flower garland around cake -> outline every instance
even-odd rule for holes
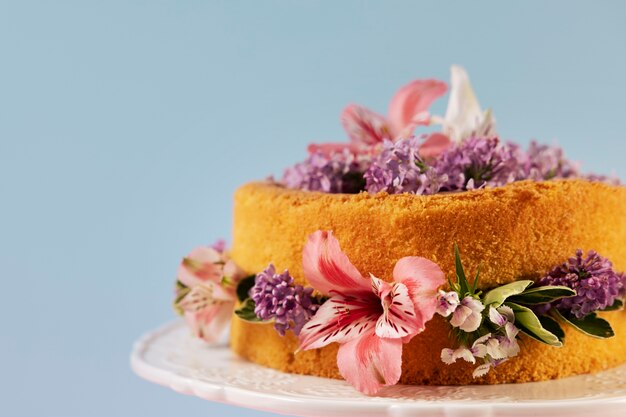
[[[174,307],[186,320],[195,335],[209,342],[215,342],[230,319],[234,310],[239,319],[259,323],[271,323],[282,337],[289,331],[299,338],[299,350],[317,349],[332,343],[338,343],[337,364],[341,375],[358,390],[369,395],[376,394],[382,387],[396,384],[400,380],[403,346],[424,330],[427,322],[437,314],[448,320],[455,345],[441,351],[441,361],[447,365],[462,360],[477,365],[472,375],[478,379],[520,352],[519,338],[522,334],[550,346],[559,347],[564,343],[563,325],[569,325],[590,337],[605,338],[614,336],[610,324],[596,313],[622,309],[626,288],[626,275],[615,272],[610,261],[593,251],[584,254],[582,250],[537,281],[521,280],[485,291],[478,290],[479,272],[470,280],[463,267],[458,247],[454,244],[455,280],[447,279],[438,265],[425,258],[413,256],[401,258],[395,265],[390,282],[371,275],[367,277],[361,274],[341,249],[339,242],[330,231],[318,231],[309,236],[303,250],[303,270],[308,286],[297,285],[287,270],[279,274],[271,263],[263,272],[247,276],[228,256],[222,243],[209,247],[197,248],[184,258],[179,268]]]
[[[568,160],[561,148],[531,142],[527,150],[514,143],[501,141],[495,127],[495,119],[491,110],[482,110],[463,67],[453,66],[451,70],[451,88],[445,117],[430,114],[429,109],[432,103],[448,91],[446,83],[436,80],[416,80],[404,86],[393,96],[386,117],[356,104],[349,104],[341,113],[341,121],[349,139],[348,143],[313,144],[308,147],[309,155],[304,161],[286,169],[279,183],[289,188],[330,193],[386,192],[391,194],[406,193],[428,195],[444,192],[457,192],[505,185],[512,182],[524,180],[540,181],[558,179],[579,178],[616,184],[620,183],[617,178],[581,173],[577,164]],[[414,133],[418,127],[440,125],[442,130],[432,133]]]

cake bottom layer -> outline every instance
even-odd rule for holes
[[[521,350],[519,355],[502,364],[483,377],[475,379],[471,376],[475,366],[461,360],[451,365],[445,365],[440,358],[441,349],[455,346],[449,336],[450,326],[443,318],[436,316],[428,324],[426,330],[404,346],[401,383],[415,385],[451,385],[519,383],[555,379],[576,375],[601,371],[626,362],[626,311],[604,313],[602,317],[610,322],[616,335],[609,339],[598,339],[582,334],[567,324],[562,326],[566,334],[563,348],[551,347],[522,335],[520,341]],[[283,338],[275,331],[272,324],[258,324],[245,322],[234,316],[231,331],[231,347],[234,352],[245,359],[283,372],[334,378],[341,378],[336,363],[337,343],[320,349],[295,353],[298,346],[298,340],[290,332]]]

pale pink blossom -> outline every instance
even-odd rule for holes
[[[425,258],[415,257],[404,257],[397,262],[393,271],[393,282],[388,283],[372,275],[366,279],[356,268],[341,249],[338,241],[329,231],[318,231],[310,236],[303,251],[303,263],[304,275],[312,287],[329,298],[319,309],[313,318],[305,325],[300,334],[300,350],[320,348],[334,342],[340,343],[337,359],[338,368],[342,376],[358,390],[369,395],[375,394],[381,387],[396,384],[400,378],[401,370],[402,345],[424,330],[426,322],[434,316],[437,302],[437,290],[444,282],[444,274],[438,266]]]
[[[227,326],[236,302],[236,284],[242,277],[242,272],[232,260],[228,259],[224,252],[219,251],[212,247],[200,247],[195,249],[182,261],[178,271],[178,279],[185,287],[185,294],[176,305],[182,309],[185,319],[195,335],[209,342],[217,341],[223,330]]]
[[[314,144],[309,146],[309,152],[320,152],[324,153],[337,152],[347,149],[354,153],[362,154],[370,152],[376,145],[380,145],[386,140],[394,141],[412,136],[415,129],[418,125],[427,125],[431,123],[431,117],[428,111],[432,103],[447,91],[447,86],[444,82],[431,79],[413,81],[399,89],[391,100],[386,117],[362,106],[354,104],[348,105],[343,111],[340,118],[343,126],[350,140],[350,143],[336,143]],[[451,143],[447,136],[439,134],[433,134],[427,137],[421,149],[424,157],[437,155],[449,147]]]
[[[479,300],[471,296],[466,296],[461,301],[452,314],[452,317],[450,323],[453,327],[457,327],[466,332],[472,332],[478,329],[482,320],[482,314],[481,314],[485,307]]]

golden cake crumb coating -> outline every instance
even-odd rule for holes
[[[242,186],[235,194],[232,258],[247,272],[256,273],[273,263],[278,270],[288,269],[297,283],[307,285],[302,273],[302,250],[308,236],[318,230],[331,230],[340,242],[343,251],[365,277],[370,273],[390,282],[395,261],[405,256],[421,256],[434,261],[448,274],[454,274],[452,247],[455,241],[459,246],[466,271],[473,275],[480,264],[480,288],[489,288],[522,279],[536,279],[574,254],[577,249],[594,250],[613,261],[616,271],[626,271],[626,188],[582,180],[560,180],[545,182],[522,181],[502,187],[461,193],[428,196],[375,194],[342,195],[290,190],[268,183],[253,183]],[[597,371],[626,362],[626,312],[605,313],[617,336],[607,340],[594,339],[564,325],[566,333],[565,346],[561,348],[550,347],[522,336],[520,354],[480,379],[474,380],[471,375],[472,365],[464,363],[445,365],[440,360],[441,348],[454,346],[454,341],[449,339],[449,324],[440,317],[435,317],[423,332],[404,347],[402,384],[456,384],[522,382],[549,379]],[[272,325],[246,323],[234,317],[232,328],[231,342],[233,350],[243,357],[260,364],[288,372],[339,378],[336,364],[336,345],[294,355],[298,341],[290,334],[283,338],[274,331]]]

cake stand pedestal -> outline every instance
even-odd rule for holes
[[[282,414],[307,417],[342,417],[347,416],[370,417],[410,417],[423,416],[444,417],[505,416],[510,417],[541,416],[585,417],[596,415],[604,417],[623,417],[626,413],[626,366],[600,373],[544,382],[482,386],[397,386],[385,388],[377,397],[365,397],[343,381],[282,373],[237,358],[225,344],[210,346],[192,337],[183,322],[179,321],[166,325],[143,336],[135,343],[131,356],[131,367],[137,375],[154,383],[160,384],[181,393],[194,395],[207,400]]]

